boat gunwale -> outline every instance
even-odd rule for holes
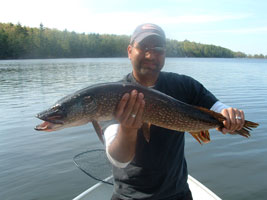
[[[193,183],[194,184],[198,186],[198,188],[199,188],[204,191],[212,198],[215,200],[221,200],[221,198],[217,196],[217,195],[204,185],[200,182],[194,178],[192,176],[188,175],[188,183],[190,188],[190,181],[191,183],[191,187]],[[86,190],[79,195],[74,198],[73,200],[80,200],[85,197],[99,187],[104,184],[107,184],[104,182],[99,182],[97,183]],[[112,175],[103,180],[103,181],[107,181],[106,182],[112,179],[113,177]],[[193,193],[192,194],[193,196]]]

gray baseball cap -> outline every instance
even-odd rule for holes
[[[144,39],[151,36],[155,36],[159,38],[163,43],[165,46],[166,42],[166,39],[165,34],[162,28],[157,25],[149,23],[145,23],[147,24],[142,24],[137,27],[131,37],[130,44],[133,44],[133,42],[141,43]]]

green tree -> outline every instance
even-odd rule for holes
[[[31,28],[23,26],[19,23],[15,25],[11,23],[6,24],[4,23],[0,23],[0,59],[32,58],[63,58],[98,57],[126,57],[127,53],[126,49],[129,44],[130,36],[122,35],[116,35],[104,34],[102,35],[94,33],[87,34],[83,33],[70,32],[66,30],[62,31],[46,28],[41,22],[39,28]],[[213,45],[208,45],[187,41],[189,40],[181,41],[167,39],[166,48],[166,57],[222,57],[231,58],[236,57],[241,58],[245,57],[266,58],[263,54],[251,56],[252,55],[247,55],[241,52],[234,52],[225,48]]]

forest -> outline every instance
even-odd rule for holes
[[[34,28],[23,26],[19,23],[15,25],[11,23],[0,23],[0,59],[35,59],[58,58],[86,58],[109,57],[127,57],[127,52],[126,50],[131,36],[123,35],[104,34],[90,33],[90,34],[71,32],[67,30],[61,31],[54,29],[47,28],[41,23],[39,28]],[[267,55],[247,55],[241,52],[234,52],[229,49],[218,46],[202,44],[186,40],[184,41],[180,41],[167,39],[166,50],[166,57],[205,57],[228,58],[244,58],[248,57],[255,58],[267,58]]]

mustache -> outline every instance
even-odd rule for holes
[[[159,64],[159,63],[153,60],[152,60],[145,59],[141,61],[141,63],[145,63],[152,64],[158,66]]]

